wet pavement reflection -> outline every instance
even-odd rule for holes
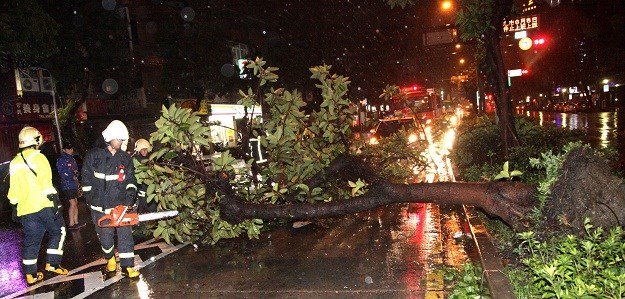
[[[545,111],[528,111],[523,114],[539,120],[540,125],[548,123],[552,123],[561,128],[578,129],[583,130],[587,137],[587,141],[594,147],[604,147],[611,146],[619,150],[621,159],[625,160],[625,113],[618,111],[607,112],[579,113],[544,112]]]
[[[399,204],[338,219],[316,222],[297,229],[287,223],[263,235],[257,240],[236,239],[223,241],[214,246],[196,248],[188,246],[142,269],[142,278],[138,281],[125,279],[107,288],[93,294],[93,298],[188,298],[193,296],[203,298],[442,298],[445,290],[439,270],[444,266],[459,266],[473,250],[471,239],[457,237],[468,234],[460,209],[454,208],[441,208],[432,204]]]
[[[21,252],[23,236],[21,230],[18,230],[17,225],[6,223],[7,228],[0,229],[0,285],[3,285],[0,289],[0,296],[4,296],[18,291],[27,287],[27,284],[22,276],[21,269]]]

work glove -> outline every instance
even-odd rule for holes
[[[126,198],[125,198],[127,207],[128,206],[132,206],[135,204],[137,193],[136,189],[132,188],[128,188],[130,189],[126,189]]]
[[[62,204],[58,195],[59,194],[53,193],[49,194],[48,193],[47,197],[53,204],[53,210],[56,216],[57,216],[61,213],[62,209]]]

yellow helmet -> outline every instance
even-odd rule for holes
[[[148,151],[148,152],[152,150],[151,144],[145,139],[140,139],[136,141],[134,146],[134,150],[138,152],[143,149],[147,149]]]
[[[36,128],[28,126],[25,126],[20,132],[18,136],[19,143],[19,147],[20,149],[25,148],[31,146],[39,146],[43,143],[43,138],[41,134]]]

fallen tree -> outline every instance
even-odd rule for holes
[[[498,217],[519,232],[526,230],[527,226],[523,224],[523,219],[535,205],[536,188],[532,185],[516,182],[499,182],[469,183],[453,182],[402,184],[386,182],[376,178],[377,183],[369,187],[367,192],[361,195],[347,199],[321,203],[303,203],[275,205],[259,203],[250,203],[238,200],[234,194],[226,195],[220,202],[221,218],[234,223],[238,223],[245,219],[257,218],[267,220],[285,219],[290,220],[306,220],[341,216],[396,203],[403,203],[414,202],[444,204],[467,205],[479,207],[490,215]],[[340,156],[333,164],[344,165],[343,170],[332,167],[334,176],[346,176],[341,170],[349,173],[350,179],[357,180],[351,170],[367,168],[367,165],[356,165],[357,158]],[[352,161],[344,164],[343,160]],[[364,173],[375,173],[371,170]]]
[[[554,200],[548,201],[544,186],[538,189],[533,185],[510,181],[502,182],[464,183],[443,182],[430,184],[411,182],[410,176],[430,162],[424,153],[431,145],[428,138],[410,144],[405,134],[395,134],[374,147],[353,137],[351,129],[355,108],[346,97],[348,78],[329,73],[330,66],[311,67],[312,79],[317,79],[323,101],[318,110],[309,115],[302,113],[305,104],[300,93],[271,88],[263,97],[266,117],[261,121],[244,118],[241,144],[249,144],[247,138],[257,138],[267,151],[267,162],[258,164],[247,146],[234,149],[218,147],[212,142],[210,129],[214,124],[208,123],[190,110],[176,107],[163,108],[161,117],[155,124],[158,130],[151,135],[151,140],[158,148],[144,164],[137,164],[137,178],[148,186],[148,200],[156,200],[162,210],[177,209],[181,216],[171,219],[159,221],[154,230],[154,236],[170,240],[214,243],[223,238],[237,237],[245,233],[251,238],[257,237],[266,221],[315,219],[339,216],[402,202],[427,202],[441,204],[459,204],[479,207],[488,214],[501,219],[517,231],[527,230],[531,224],[527,220],[549,202],[556,202],[569,187],[555,188],[551,195]],[[593,206],[598,208],[579,211],[549,210],[549,216],[557,216],[555,220],[546,218],[544,223],[553,225],[564,219],[581,219],[577,217],[563,217],[567,212],[610,213],[617,215],[609,219],[623,219],[619,208],[602,209],[603,199]],[[260,85],[277,79],[273,68],[265,68],[261,58],[246,65],[260,77]],[[258,109],[258,96],[251,89],[246,93],[242,91],[239,103],[248,109]],[[578,177],[582,177],[588,162],[574,164],[567,172],[579,173]],[[584,203],[588,200],[583,192],[566,204],[588,207]],[[606,171],[601,183],[618,185]],[[607,186],[589,184],[587,188],[607,190]],[[440,118],[439,126],[446,126],[445,118]],[[560,179],[564,181],[570,178],[565,173]]]

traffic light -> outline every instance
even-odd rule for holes
[[[548,42],[548,38],[544,36],[536,36],[538,37],[534,37],[532,41],[533,41],[533,47],[537,48],[541,48],[546,46]]]

